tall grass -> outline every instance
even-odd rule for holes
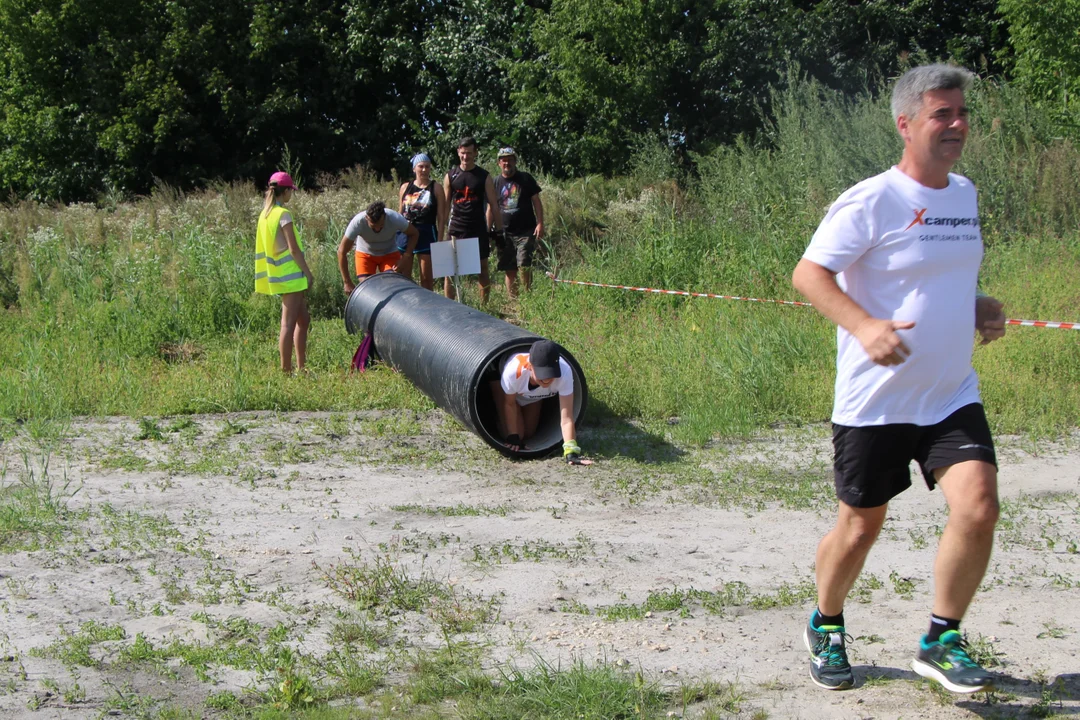
[[[256,188],[236,183],[185,196],[167,187],[128,203],[58,207],[22,204],[0,210],[0,299],[8,309],[0,318],[0,417],[43,418],[83,414],[151,415],[260,409],[426,408],[431,406],[406,380],[386,369],[353,377],[345,371],[357,339],[345,335],[335,249],[348,219],[376,197],[395,202],[396,185],[358,171],[320,180],[322,192],[298,192],[293,204],[317,281],[309,299],[313,315],[308,377],[284,378],[276,371],[278,302],[252,293],[252,235],[261,201]],[[744,140],[696,159],[696,173],[688,175],[660,148],[642,145],[635,175],[613,180],[589,177],[563,183],[542,179],[549,234],[540,263],[566,277],[774,298],[793,298],[789,275],[830,202],[847,186],[896,162],[901,149],[885,102],[868,97],[841,97],[815,84],[797,83],[770,98],[775,119],[757,141]],[[539,278],[533,293],[514,304],[497,290],[494,310],[518,313],[528,327],[563,342],[583,363],[597,407],[650,422],[671,421],[674,435],[688,442],[747,432],[771,423],[817,421],[828,417],[832,395],[834,330],[812,310],[555,286]],[[972,94],[973,132],[960,170],[979,186],[987,249],[982,288],[1005,299],[1010,317],[1078,320],[1080,261],[1080,197],[1073,179],[1080,176],[1080,153],[1013,88],[986,83]],[[1013,329],[1005,340],[975,352],[987,406],[997,430],[1051,434],[1076,426],[1080,397],[1080,337],[1063,331]]]

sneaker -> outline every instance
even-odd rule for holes
[[[849,638],[842,626],[828,626],[814,627],[813,615],[804,632],[804,641],[811,655],[810,675],[813,682],[820,687],[830,690],[842,690],[851,688],[854,684],[853,673],[846,654],[846,642]]]
[[[952,692],[967,694],[992,689],[993,685],[993,676],[970,657],[966,649],[966,642],[958,631],[948,629],[941,637],[939,641],[927,643],[925,634],[921,639],[918,652],[912,663],[913,670],[920,676],[936,681]]]

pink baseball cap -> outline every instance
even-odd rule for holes
[[[290,175],[282,171],[277,171],[270,177],[269,184],[272,186],[295,189],[295,184]]]

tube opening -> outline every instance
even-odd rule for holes
[[[502,369],[507,361],[519,353],[528,353],[534,338],[520,344],[516,344],[494,355],[485,365],[473,392],[473,414],[480,436],[491,446],[509,457],[521,459],[540,458],[562,447],[562,435],[559,396],[554,396],[541,400],[540,416],[535,433],[525,441],[525,449],[515,452],[504,446],[504,437],[499,426],[495,400]],[[574,375],[574,398],[573,413],[575,426],[580,426],[587,395],[584,379],[576,361],[568,353],[564,355]]]

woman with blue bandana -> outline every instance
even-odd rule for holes
[[[421,286],[429,290],[433,289],[432,267],[430,249],[431,243],[441,241],[443,229],[447,226],[448,207],[441,186],[432,181],[433,164],[429,156],[423,153],[419,153],[411,159],[415,179],[402,184],[399,190],[400,212],[417,228],[420,236],[414,251],[419,260]],[[402,273],[412,277],[412,257],[405,253],[403,257]],[[405,237],[399,237],[399,248],[404,252]]]

